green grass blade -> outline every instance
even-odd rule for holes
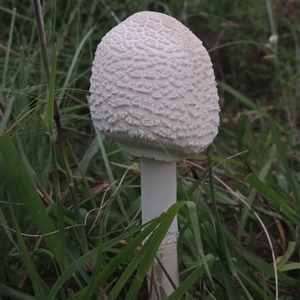
[[[170,300],[177,300],[185,294],[188,290],[206,271],[206,267],[202,263],[202,265],[193,271],[180,285],[167,299]],[[209,267],[215,262],[215,258],[210,254],[209,254],[204,257],[203,263],[204,261],[205,265]]]
[[[164,238],[175,217],[180,209],[184,204],[184,202],[178,202],[171,206],[166,213],[162,214],[162,219],[161,223],[154,233],[151,242],[151,246],[147,250],[144,258],[140,265],[140,266],[131,286],[126,296],[126,300],[135,299],[139,290],[143,282],[143,280],[147,274],[155,256]]]
[[[189,199],[194,192],[199,186],[205,177],[207,176],[208,170],[204,171],[196,182],[191,186],[187,192],[187,199]]]
[[[12,106],[15,98],[16,97],[12,96],[8,98],[10,99],[9,100],[5,110],[4,114],[1,118],[0,125],[0,134],[3,133],[5,129],[10,116],[12,111]]]
[[[236,278],[236,279],[244,292],[245,295],[247,299],[251,300],[255,300],[253,298],[246,287],[238,275]]]
[[[14,211],[12,204],[10,200],[10,197],[8,195],[9,201],[9,208],[12,219],[16,234],[18,242],[20,249],[20,254],[24,263],[26,267],[26,271],[27,271],[32,283],[33,288],[35,293],[35,297],[42,300],[46,299],[46,295],[49,291],[47,287],[43,282],[37,273],[32,262],[22,236]]]
[[[98,273],[97,286],[101,286],[120,264],[124,261],[126,257],[132,254],[132,253],[142,242],[155,228],[161,221],[161,218],[157,218],[143,229],[121,252],[112,259],[102,272]],[[74,273],[83,265],[95,258],[98,252],[98,248],[96,248],[83,255],[71,264],[61,275],[57,280],[53,286],[47,298],[47,300],[53,299],[63,285],[68,279]],[[109,249],[114,245],[120,241],[121,239],[125,239],[130,236],[137,231],[141,231],[140,227],[119,237],[107,243],[103,244],[103,252]],[[83,293],[86,291],[82,291]]]
[[[211,273],[207,264],[206,265],[206,260],[204,260],[205,253],[204,252],[202,240],[201,236],[199,223],[197,211],[197,208],[194,202],[186,202],[186,206],[188,207],[191,223],[193,230],[197,248],[199,257],[198,258],[198,259],[202,259],[204,264],[205,270],[212,284],[213,286],[214,284],[212,278]]]
[[[85,174],[88,168],[91,161],[95,154],[99,152],[99,145],[97,137],[95,137],[87,149],[79,163],[81,170],[82,173]],[[76,175],[77,175],[81,172],[77,171],[75,174]]]
[[[58,212],[58,221],[59,233],[61,244],[61,256],[63,264],[64,270],[68,265],[67,251],[65,230],[64,221],[63,211],[63,207],[58,169],[56,144],[54,132],[54,118],[58,118],[60,116],[54,116],[59,113],[55,111],[58,110],[56,106],[55,93],[56,71],[56,62],[57,58],[56,51],[56,45],[54,45],[53,49],[51,67],[50,74],[49,91],[48,108],[47,106],[48,118],[48,126],[50,141],[51,152],[52,156],[53,174],[53,183],[55,191],[55,199],[57,204]],[[58,126],[56,128],[58,131]]]
[[[104,135],[97,130],[96,132],[97,136],[97,141],[98,141],[102,156],[109,179],[111,183],[115,182],[115,180],[109,161],[103,141],[104,141]],[[129,224],[129,218],[125,208],[122,200],[120,196],[117,196],[117,201],[118,203],[123,216]]]
[[[42,8],[41,5],[40,0],[33,0],[33,5],[35,14],[35,18],[37,26],[38,33],[40,44],[41,49],[41,53],[45,74],[47,83],[51,82],[50,81],[50,72],[51,74],[50,67],[50,62],[49,58],[47,45],[45,33],[44,25]]]
[[[2,156],[2,172],[6,173],[5,180],[10,187],[11,193],[15,195],[16,199],[21,199],[25,203],[28,210],[36,225],[40,232],[44,237],[44,239],[53,255],[58,262],[61,262],[61,246],[59,238],[51,221],[46,213],[45,208],[30,178],[27,173],[22,161],[10,137],[6,134],[2,134],[0,137],[0,153]]]
[[[223,280],[224,280],[224,288],[227,295],[227,299],[234,300],[238,300],[237,296],[233,288],[232,283],[229,276],[228,275],[228,269],[226,265],[224,264],[223,260],[220,260],[218,263],[219,265]]]
[[[56,50],[56,45],[54,45],[53,49],[52,58],[51,71],[49,87],[49,94],[48,101],[47,105],[48,105],[47,109],[48,127],[49,133],[51,137],[53,135],[53,131],[54,125],[53,127],[54,117],[54,108],[55,94],[55,90],[56,70],[56,63],[57,59]]]
[[[260,107],[253,103],[250,99],[243,95],[239,92],[230,86],[226,84],[223,82],[218,82],[218,86],[219,86],[236,98],[237,100],[249,108],[250,108],[257,111],[261,111]]]
[[[237,237],[238,235],[238,240],[240,240],[246,224],[250,210],[250,208],[252,205],[256,196],[257,192],[255,189],[253,189],[247,199],[247,203],[249,204],[250,207],[246,207],[242,210],[242,216],[238,230]],[[272,164],[274,158],[276,153],[275,149],[276,151],[275,145],[272,145],[272,146],[269,153],[268,158],[263,166],[260,171],[258,177],[261,181],[265,181],[264,180],[268,174]]]
[[[299,185],[296,184],[294,176],[293,176],[291,168],[289,166],[286,156],[284,148],[277,130],[274,122],[269,116],[268,118],[268,122],[270,126],[270,129],[272,134],[273,140],[276,145],[279,156],[284,168],[285,174],[286,177],[290,187],[294,195],[295,201],[296,206],[297,204],[297,209],[298,215],[300,212],[300,200],[299,189],[300,191]]]
[[[116,299],[119,294],[121,290],[127,282],[130,277],[131,276],[132,276],[134,272],[145,255],[146,251],[147,251],[151,241],[153,237],[151,236],[143,246],[137,253],[130,262],[130,263],[126,268],[119,279],[114,286],[110,294],[109,295],[109,299],[112,300]]]
[[[16,14],[16,8],[13,8],[12,13],[11,21],[10,26],[9,35],[6,52],[6,56],[5,56],[2,81],[2,88],[6,88],[6,79],[8,67],[8,65],[11,49],[13,37],[13,32],[15,24]],[[2,94],[2,96],[1,99],[3,96]]]
[[[243,282],[240,278],[238,274],[238,272],[234,263],[234,258],[229,249],[229,247],[226,241],[225,242],[224,244],[225,248],[225,256],[227,261],[227,265],[231,274],[236,280],[237,281],[244,292],[247,298],[247,299],[252,300],[254,300],[253,299],[247,290]]]
[[[278,262],[277,267],[278,270],[282,270],[286,264],[289,259],[290,259],[294,252],[296,248],[296,243],[291,241],[290,241],[286,250],[280,261]]]
[[[282,272],[286,271],[299,270],[300,270],[300,263],[296,262],[292,263],[289,263],[285,264],[282,268],[281,266],[281,270]]]
[[[296,217],[296,213],[286,200],[281,197],[278,193],[265,184],[258,178],[252,173],[246,177],[246,181],[264,197],[276,206],[279,207],[286,209],[289,213],[294,214]]]
[[[252,253],[248,251],[245,251],[245,249],[241,249],[237,248],[237,251],[241,257],[243,257],[248,263],[259,271],[262,275],[267,276],[274,278],[275,276],[274,271],[274,267]],[[278,273],[278,281],[282,284],[284,284],[291,287],[299,287],[299,281],[295,278],[286,275],[280,271]]]
[[[4,216],[1,206],[0,209],[0,221],[4,231],[8,238],[14,246],[17,250],[18,249],[18,245],[17,244],[14,240],[12,235],[12,231],[10,230],[6,220],[5,215]]]
[[[0,282],[0,295],[6,297],[7,297],[10,299],[31,300],[35,300],[37,298],[23,292],[8,286],[5,284]]]
[[[80,299],[84,300],[87,299],[92,299],[92,296],[97,287],[98,287],[97,282],[98,274],[96,271],[96,270],[100,270],[101,266],[102,258],[102,250],[103,252],[102,243],[102,235],[100,232],[98,247],[95,262],[93,266],[94,271],[92,274],[91,279],[89,283],[87,291],[81,295]]]
[[[75,66],[78,61],[78,58],[82,49],[85,44],[87,40],[95,29],[95,27],[92,27],[84,36],[78,46],[77,45],[76,51],[72,60],[70,67],[68,68],[68,72],[65,79],[63,86],[64,87],[66,87],[67,86],[74,71]],[[66,90],[67,89],[63,89],[59,95],[58,98],[58,103],[61,103],[63,97]]]

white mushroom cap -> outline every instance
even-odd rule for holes
[[[200,153],[211,144],[218,132],[219,120],[219,114],[218,95],[211,60],[201,41],[186,27],[174,18],[160,13],[145,11],[134,14],[115,27],[103,37],[97,48],[92,68],[90,105],[91,113],[95,127],[101,131],[107,136],[123,144],[132,155],[163,160],[179,159]]]

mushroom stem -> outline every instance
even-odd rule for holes
[[[141,157],[141,177],[142,211],[142,220],[143,224],[148,222],[161,215],[161,213],[166,212],[176,201],[177,184],[176,177],[176,162],[174,161],[168,162]],[[157,256],[177,287],[179,284],[178,264],[177,251],[177,238],[178,232],[177,219],[175,218],[168,231],[158,251]],[[174,290],[174,289],[158,263],[154,261],[154,284],[159,294],[163,291],[163,293],[169,296]],[[158,299],[154,289],[152,292],[152,300],[163,299],[163,295],[160,295]]]

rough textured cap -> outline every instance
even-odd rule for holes
[[[90,93],[90,107],[94,125],[107,136],[123,144],[130,153],[139,157],[143,156],[160,160],[178,159],[200,153],[211,144],[218,132],[219,114],[218,96],[215,79],[210,58],[201,41],[184,25],[172,17],[159,13],[145,11],[134,14],[118,25],[105,35],[97,48],[92,70]]]

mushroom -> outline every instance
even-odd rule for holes
[[[176,161],[200,153],[210,145],[218,132],[219,120],[219,99],[211,60],[201,41],[186,27],[174,18],[161,13],[142,11],[131,16],[116,26],[103,37],[97,48],[92,69],[90,92],[90,110],[94,125],[98,129],[106,136],[124,145],[125,150],[134,156],[140,157],[141,167],[142,222],[145,223],[157,217],[176,202]],[[157,256],[175,284],[179,285],[177,254],[177,237],[178,233],[177,220],[175,219],[160,247]],[[155,282],[159,292],[162,288],[166,295],[171,295],[173,288],[158,263],[155,263]],[[152,299],[157,299],[154,292]]]

